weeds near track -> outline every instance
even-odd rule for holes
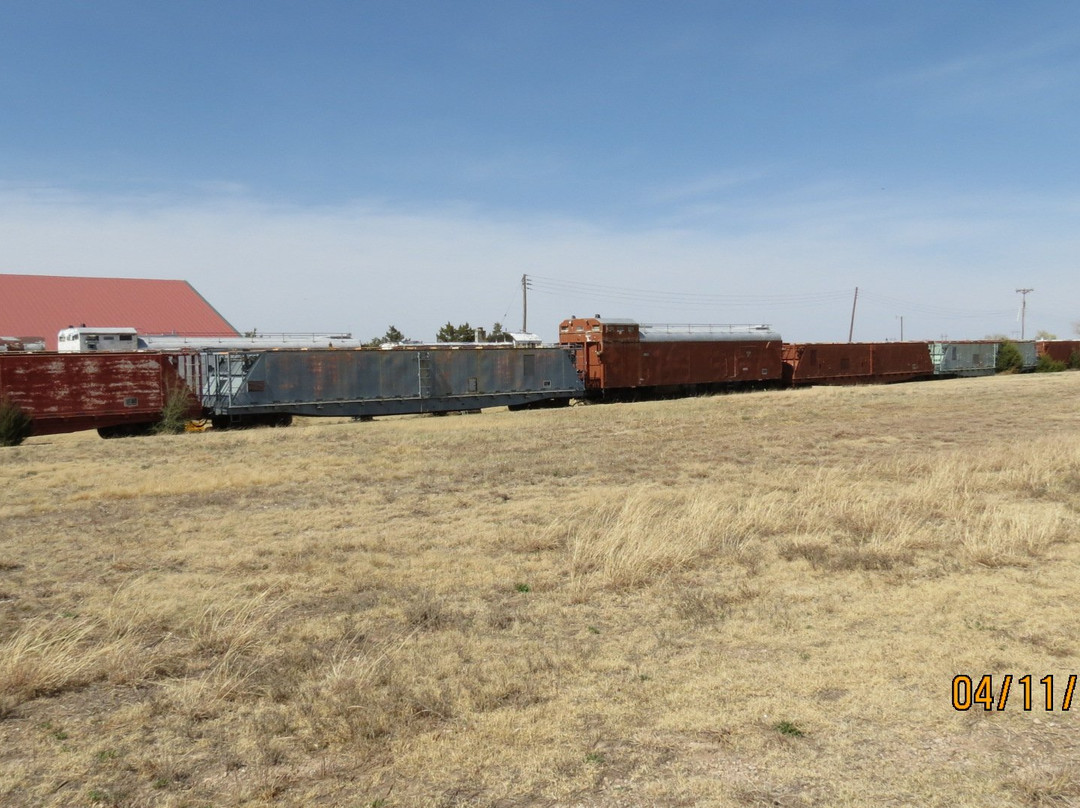
[[[31,434],[33,427],[33,420],[19,405],[6,396],[0,396],[0,447],[11,447],[20,445]]]

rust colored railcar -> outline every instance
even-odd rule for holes
[[[935,373],[928,344],[924,342],[886,342],[882,343],[829,343],[785,344],[783,348],[784,380],[789,385],[885,383],[931,378]]]
[[[1038,341],[1036,345],[1039,356],[1048,355],[1052,360],[1069,364],[1075,359],[1080,360],[1080,340],[1050,340],[1046,341]]]
[[[188,399],[187,413],[193,417],[201,414],[203,408],[183,379],[195,366],[190,357],[181,354],[113,353],[62,354],[54,353],[0,353],[0,394],[18,405],[33,418],[33,435],[43,435],[97,428],[103,436],[134,434],[159,422],[171,394],[176,391]]]
[[[777,386],[781,383],[783,369],[780,336],[765,326],[645,325],[630,320],[594,318],[570,318],[560,323],[560,344],[574,348],[576,366],[588,394],[615,397],[636,394],[692,393],[731,388]]]

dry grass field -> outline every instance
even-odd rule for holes
[[[657,806],[1050,806],[1080,804],[1080,705],[1063,712],[1068,677],[1080,671],[1080,372],[873,387],[806,390],[445,418],[400,418],[366,423],[306,421],[291,428],[104,441],[89,434],[36,438],[0,453],[0,802],[6,806]],[[952,708],[955,675],[992,675],[996,701],[1003,675],[1032,675],[1032,710],[1025,711],[1018,681],[1002,710]],[[1053,676],[1055,710],[1045,710],[1043,677]]]

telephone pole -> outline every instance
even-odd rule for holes
[[[527,292],[529,285],[527,274],[523,274],[521,279],[522,291],[522,332],[527,334]]]
[[[1026,295],[1035,290],[1032,288],[1020,288],[1015,290],[1022,295],[1021,320],[1021,340],[1023,340],[1025,336],[1026,312]]]
[[[853,333],[858,294],[858,287],[855,288],[849,331],[849,335],[848,342],[851,343],[853,338]]]

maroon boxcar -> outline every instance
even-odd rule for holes
[[[1080,363],[1080,340],[1055,340],[1051,341],[1038,341],[1036,345],[1038,356],[1047,355],[1053,360],[1069,364],[1075,361]]]
[[[136,433],[161,420],[163,408],[174,390],[188,398],[188,415],[201,415],[201,406],[180,374],[190,374],[194,365],[186,355],[150,353],[51,353],[0,353],[0,394],[18,405],[33,418],[33,435],[42,435],[98,428],[104,436]]]
[[[928,344],[924,342],[886,342],[882,343],[831,343],[785,344],[783,351],[785,382],[792,385],[882,383],[906,381],[933,377],[934,371]]]
[[[749,386],[774,386],[780,384],[783,370],[780,336],[765,326],[648,325],[628,320],[593,318],[570,318],[560,323],[560,344],[575,347],[577,369],[589,393],[615,396],[632,391],[644,394],[683,393]]]

